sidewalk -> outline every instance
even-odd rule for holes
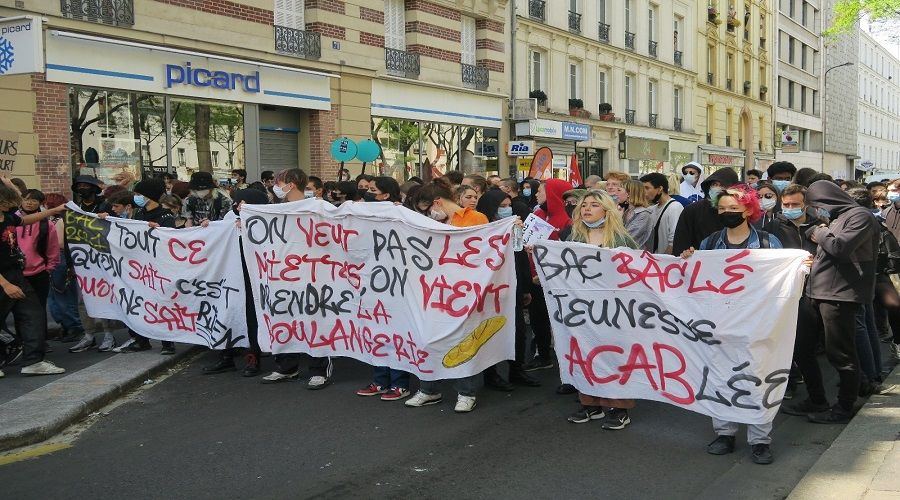
[[[885,383],[885,387],[894,386],[888,394],[872,396],[859,412],[797,485],[788,498],[797,500],[828,499],[852,500],[857,499],[900,499],[900,365],[897,365]]]

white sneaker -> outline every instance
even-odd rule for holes
[[[131,346],[136,343],[136,339],[130,338],[120,346],[114,348],[110,350],[115,353],[119,353],[126,352],[127,349]]]
[[[3,371],[1,369],[0,372],[0,378],[6,377],[5,376],[5,375]]]
[[[113,350],[116,346],[116,340],[114,336],[111,332],[105,332],[103,339],[98,349],[99,352],[108,352]]]
[[[442,402],[442,396],[440,393],[432,395],[426,394],[418,390],[417,393],[410,398],[404,404],[409,407],[419,407],[436,404]]]
[[[476,398],[460,395],[458,395],[457,402],[453,410],[458,413],[462,413],[471,412],[475,408],[476,404]]]
[[[274,371],[270,374],[262,378],[261,383],[266,384],[272,384],[277,383],[284,382],[295,379],[299,376],[299,370],[295,371],[295,372],[287,374]]]
[[[48,361],[42,361],[25,367],[21,368],[21,373],[25,375],[52,375],[64,373],[66,369],[59,367]]]
[[[95,346],[95,337],[91,334],[85,334],[80,341],[73,346],[69,348],[69,353],[77,353],[86,351],[90,349]]]
[[[331,379],[326,377],[320,376],[313,376],[308,380],[307,388],[311,390],[318,390],[330,385]]]

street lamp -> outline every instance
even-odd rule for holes
[[[823,169],[824,167],[825,157],[827,154],[827,77],[829,72],[838,68],[855,65],[853,62],[847,62],[828,68],[825,72],[823,78],[823,103],[822,107],[823,117]],[[858,99],[857,95],[854,99]]]

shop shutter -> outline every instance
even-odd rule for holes
[[[304,0],[275,0],[274,25],[283,26],[305,31],[304,14]]]
[[[461,63],[474,66],[476,63],[476,26],[475,19],[467,16],[461,16]]]
[[[385,8],[384,14],[385,30],[385,47],[398,50],[405,50],[405,6],[403,0],[385,0],[384,4]]]
[[[298,137],[297,133],[292,132],[261,130],[259,134],[260,144],[260,171],[269,170],[278,171],[283,169],[299,167],[299,162]]]

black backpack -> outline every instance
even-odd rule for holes
[[[879,274],[900,274],[900,243],[893,234],[884,224],[879,222],[881,236],[878,249],[877,269]]]

